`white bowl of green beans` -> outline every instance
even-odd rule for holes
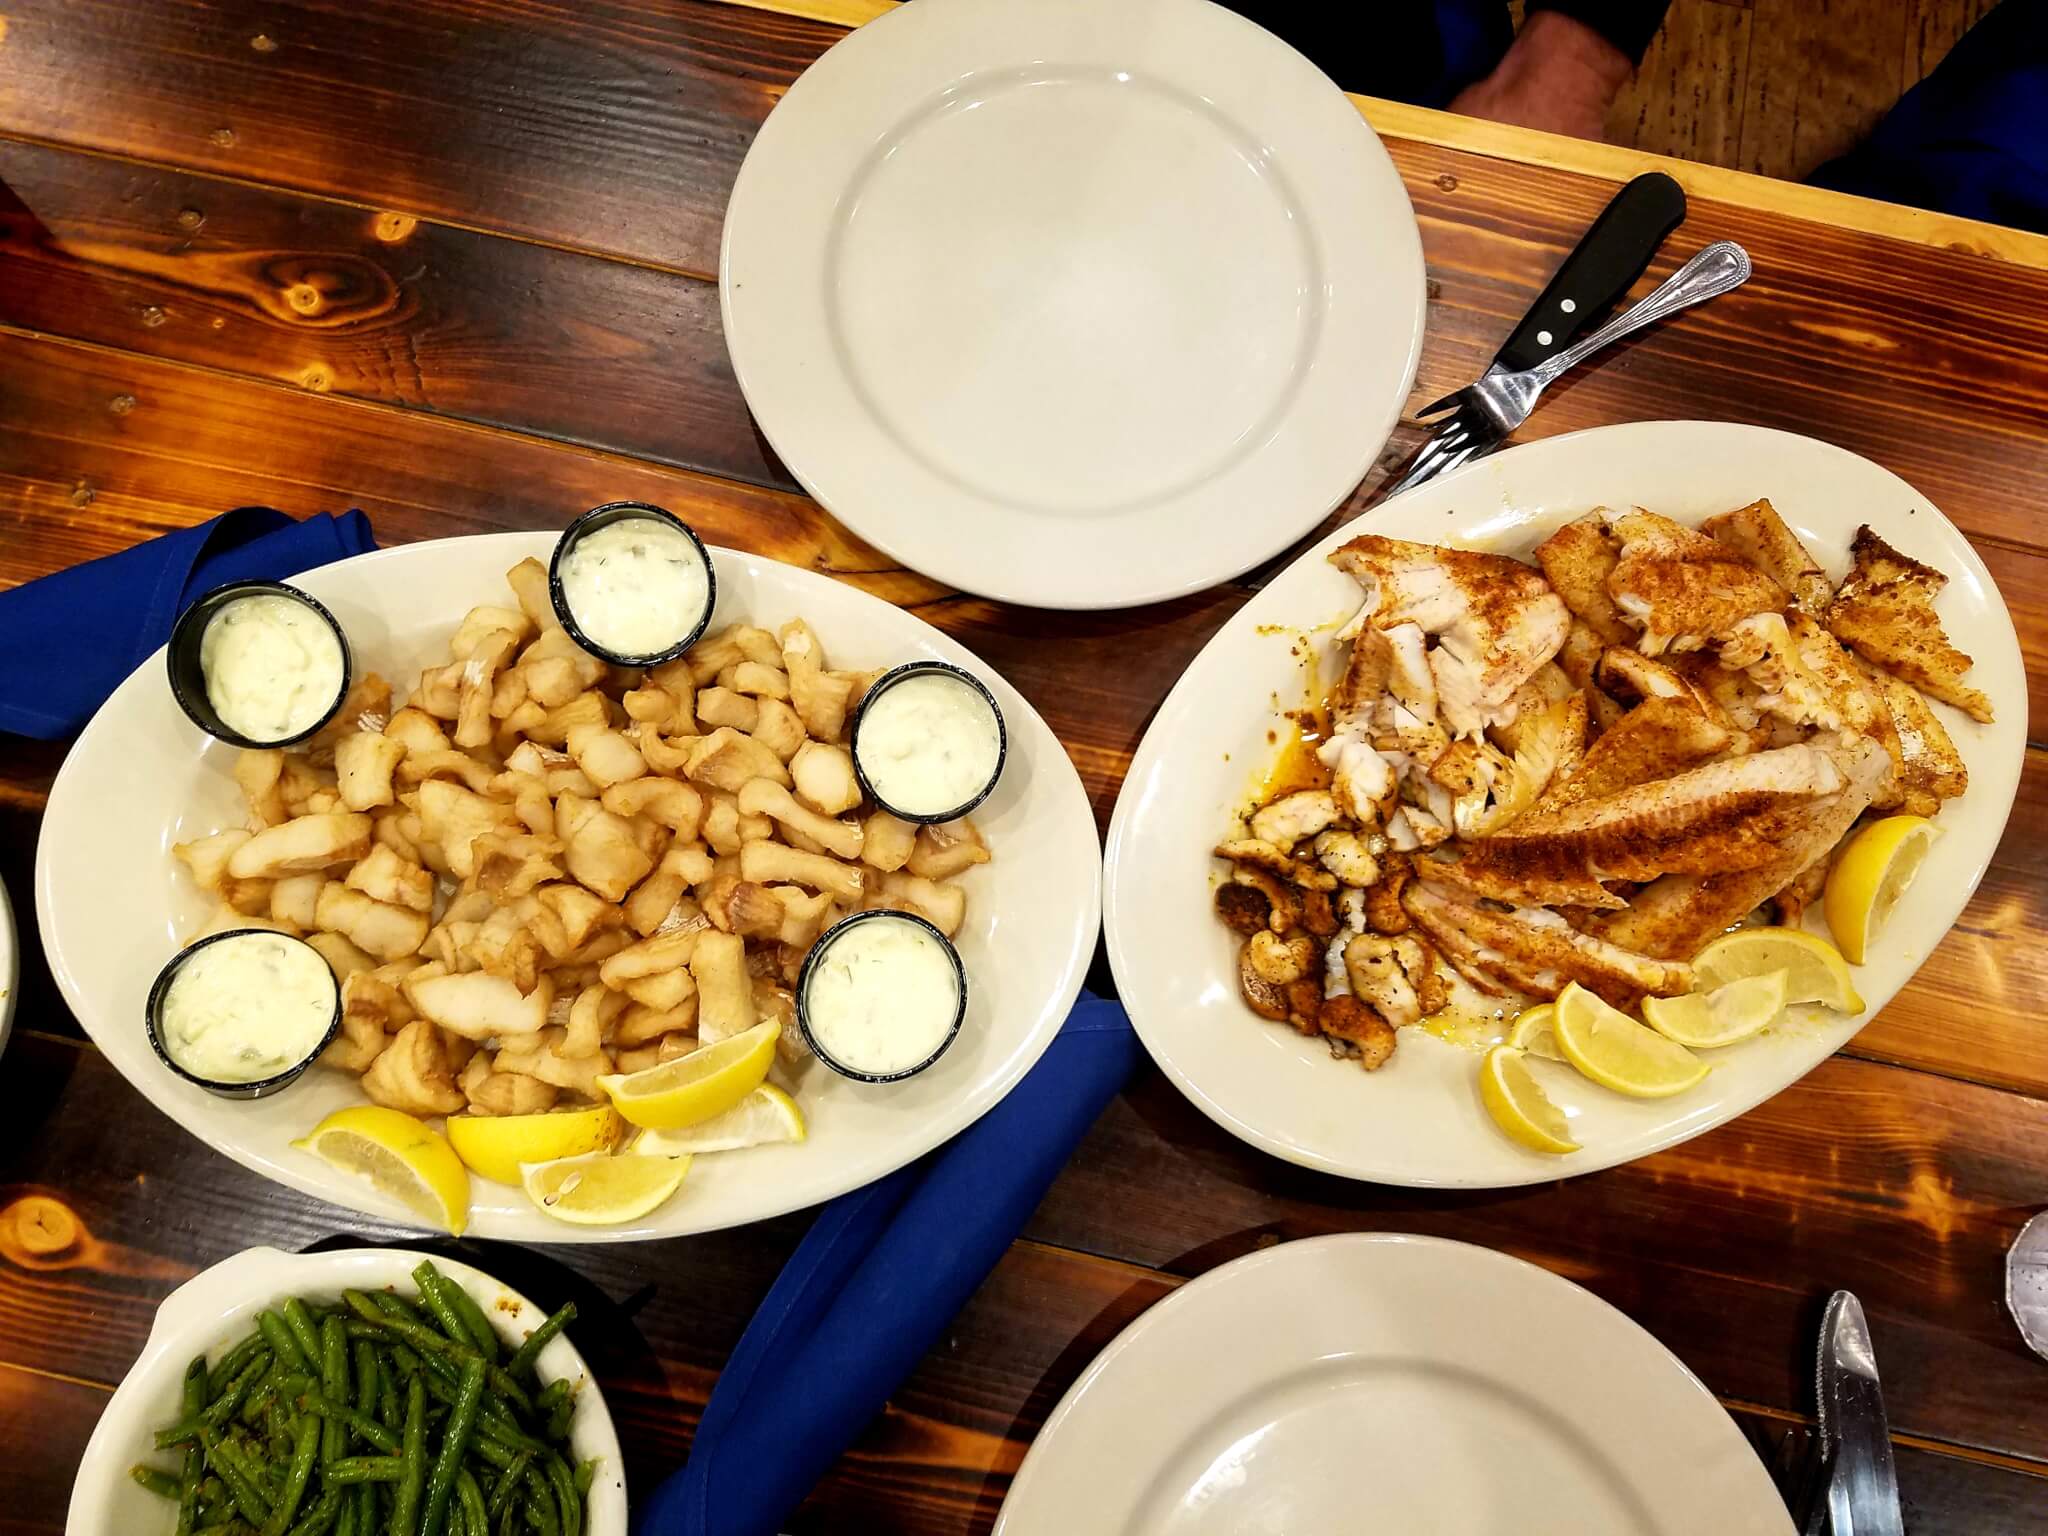
[[[163,1300],[141,1356],[114,1394],[82,1457],[67,1516],[66,1536],[566,1536],[626,1536],[627,1505],[619,1442],[597,1386],[568,1336],[574,1308],[551,1316],[477,1269],[417,1252],[373,1248],[300,1255],[255,1247],[200,1273]]]

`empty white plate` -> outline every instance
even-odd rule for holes
[[[984,596],[1062,609],[1128,606],[1197,590],[1250,568],[1305,533],[1351,491],[1388,437],[1412,383],[1422,333],[1424,272],[1414,212],[1384,149],[1347,99],[1301,55],[1240,16],[1200,0],[920,0],[853,32],[809,69],[767,119],[743,166],[728,208],[721,259],[722,318],[737,377],[763,432],[804,487],[851,528],[908,566]]]
[[[1313,1532],[1435,1533],[1439,1536],[1782,1536],[1791,1525],[1763,1467],[1713,1395],[1649,1334],[1591,1293],[1521,1260],[1439,1238],[1348,1234],[1301,1241],[1242,1258],[1191,1282],[1141,1316],[1105,1349],[1058,1405],[1021,1465],[994,1531],[996,1536],[1290,1536]]]

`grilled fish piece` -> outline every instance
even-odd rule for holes
[[[1960,681],[1973,660],[1950,643],[1935,611],[1935,598],[1948,581],[1947,576],[1896,551],[1867,524],[1860,527],[1852,545],[1853,566],[1827,615],[1826,628],[1860,657],[1987,724],[1995,717],[1986,695]]]
[[[1894,779],[1899,808],[1909,814],[1933,816],[1943,801],[1961,796],[1968,787],[1968,770],[1939,717],[1916,688],[1875,667],[1861,668],[1889,715],[1893,731],[1888,746],[1894,755]]]
[[[1588,919],[1587,928],[1612,943],[1653,957],[1689,961],[1709,942],[1784,889],[1820,859],[1824,859],[1867,807],[1890,764],[1881,746],[1865,737],[1830,750],[1842,769],[1843,786],[1833,794],[1811,803],[1799,824],[1784,834],[1776,860],[1757,867],[1714,874],[1673,874],[1657,880],[1634,895],[1627,910]]]
[[[1623,613],[1644,628],[1636,649],[1654,657],[1668,649],[1693,650],[1752,614],[1784,609],[1790,597],[1783,587],[1714,539],[1639,508],[1615,521],[1614,528],[1621,541],[1620,558],[1608,578],[1608,590]]]
[[[1604,691],[1597,681],[1598,666],[1607,647],[1596,632],[1581,621],[1575,621],[1556,657],[1556,664],[1572,684],[1583,692],[1589,707],[1589,726],[1596,734],[1610,727],[1624,712],[1624,706]]]
[[[1608,645],[1630,644],[1637,630],[1611,597],[1607,583],[1620,557],[1621,545],[1602,512],[1597,510],[1559,528],[1533,551],[1547,579],[1576,618]]]
[[[1814,617],[1823,616],[1833,598],[1833,589],[1822,568],[1766,498],[1748,506],[1708,518],[1700,526],[1700,530],[1740,556],[1788,590],[1796,607]]]
[[[1439,885],[1416,879],[1402,890],[1402,907],[1448,961],[1476,987],[1496,995],[1508,989],[1553,999],[1568,982],[1576,981],[1617,1006],[1629,1007],[1644,995],[1678,995],[1691,989],[1690,966],[1633,952],[1606,939],[1578,931],[1557,914],[1543,909],[1492,910]]]
[[[1670,779],[1697,766],[1726,749],[1731,733],[1691,698],[1650,697],[1630,711],[1589,747],[1577,771],[1551,783],[1532,810],[1532,816],[1561,811],[1587,801],[1606,798],[1651,782]]]
[[[1412,624],[1438,642],[1427,654],[1440,717],[1453,736],[1476,736],[1499,717],[1514,694],[1560,647],[1570,624],[1568,610],[1537,569],[1508,557],[1364,535],[1334,550],[1329,559],[1360,582],[1366,601],[1346,632],[1351,635],[1368,627],[1389,630]]]

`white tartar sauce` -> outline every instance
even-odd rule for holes
[[[164,994],[159,1015],[159,1035],[171,1059],[192,1075],[215,1082],[248,1083],[271,1078],[302,1062],[318,1048],[334,1019],[337,991],[334,975],[318,951],[284,935],[254,932],[218,940],[194,952],[177,970]]]
[[[578,627],[592,643],[617,656],[651,656],[667,651],[691,633],[704,615],[710,588],[705,560],[690,537],[674,525],[655,517],[625,517],[579,536],[565,554],[559,569],[563,597]]]
[[[224,724],[246,739],[262,742],[281,742],[313,729],[338,702],[345,670],[343,648],[333,629],[318,612],[291,597],[266,592],[229,601],[209,619],[201,638],[200,661],[210,703]]]
[[[874,917],[852,924],[830,940],[805,981],[804,1015],[815,1044],[828,1058],[853,1071],[879,1077],[910,1071],[931,1059],[948,1037],[961,1004],[961,987],[953,961],[940,941],[919,924],[897,917]]]
[[[853,751],[877,798],[891,809],[914,816],[933,816],[957,810],[976,798],[997,776],[1001,757],[1001,734],[995,711],[977,688],[945,672],[916,673],[886,687],[867,704],[861,716]]]

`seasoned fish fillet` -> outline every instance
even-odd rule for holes
[[[1608,591],[1624,614],[1644,628],[1636,649],[1653,657],[1668,649],[1696,649],[1753,613],[1782,610],[1790,599],[1786,589],[1712,538],[1640,508],[1615,520],[1614,528],[1621,541],[1621,556],[1608,578]]]
[[[1509,989],[1552,998],[1573,980],[1618,1006],[1629,1007],[1643,995],[1679,995],[1691,989],[1692,975],[1688,965],[1635,953],[1608,940],[1576,930],[1556,913],[1538,909],[1495,911],[1437,885],[1418,880],[1406,885],[1400,898],[1408,915],[1459,972],[1480,989],[1494,993]]]
[[[1755,868],[1773,861],[1781,838],[1804,823],[1813,801],[1841,789],[1845,777],[1829,749],[1799,745],[1703,765],[1673,776],[1555,810],[1527,814],[1498,835],[1463,845],[1464,866],[1531,882],[1568,880],[1589,875],[1598,880],[1650,880],[1672,871],[1698,873]]]
[[[1832,751],[1841,766],[1844,784],[1836,793],[1810,803],[1803,819],[1784,834],[1775,860],[1751,869],[1707,875],[1667,875],[1634,894],[1626,911],[1590,917],[1586,927],[1610,942],[1641,953],[1672,960],[1690,960],[1709,942],[1783,889],[1831,851],[1863,812],[1888,768],[1888,758],[1876,743],[1864,737]]]
[[[1819,564],[1766,498],[1748,506],[1708,518],[1699,526],[1701,531],[1745,559],[1789,591],[1796,606],[1816,618],[1824,615],[1833,597],[1833,589]]]
[[[1477,736],[1501,714],[1516,691],[1559,650],[1571,622],[1564,604],[1535,568],[1507,557],[1364,535],[1338,548],[1329,558],[1364,587],[1365,604],[1349,628],[1357,631],[1414,625],[1437,642],[1427,654],[1440,717],[1453,736]]]
[[[1620,557],[1620,543],[1601,511],[1595,511],[1561,527],[1533,551],[1546,577],[1576,618],[1607,644],[1626,644],[1632,641],[1638,627],[1628,620],[1609,593],[1607,582]]]
[[[1935,610],[1935,598],[1948,580],[1944,574],[1907,557],[1889,546],[1868,524],[1860,527],[1852,546],[1854,564],[1827,615],[1826,628],[1860,657],[1987,724],[1994,718],[1992,705],[1984,694],[1960,681],[1974,663],[1947,639]]]
[[[1624,706],[1601,688],[1597,680],[1598,666],[1607,647],[1595,631],[1581,621],[1575,621],[1556,657],[1556,664],[1572,684],[1584,692],[1589,708],[1589,726],[1596,734],[1610,727],[1624,713]]]
[[[1909,814],[1933,816],[1942,801],[1961,796],[1968,788],[1968,770],[1940,719],[1917,689],[1880,669],[1865,666],[1862,670],[1889,714],[1893,728],[1894,776],[1899,808]]]
[[[1731,735],[1691,698],[1649,698],[1627,713],[1589,747],[1576,771],[1551,783],[1533,809],[1532,815],[1561,811],[1586,801],[1605,798],[1654,781],[1668,779],[1695,767],[1726,749]]]

